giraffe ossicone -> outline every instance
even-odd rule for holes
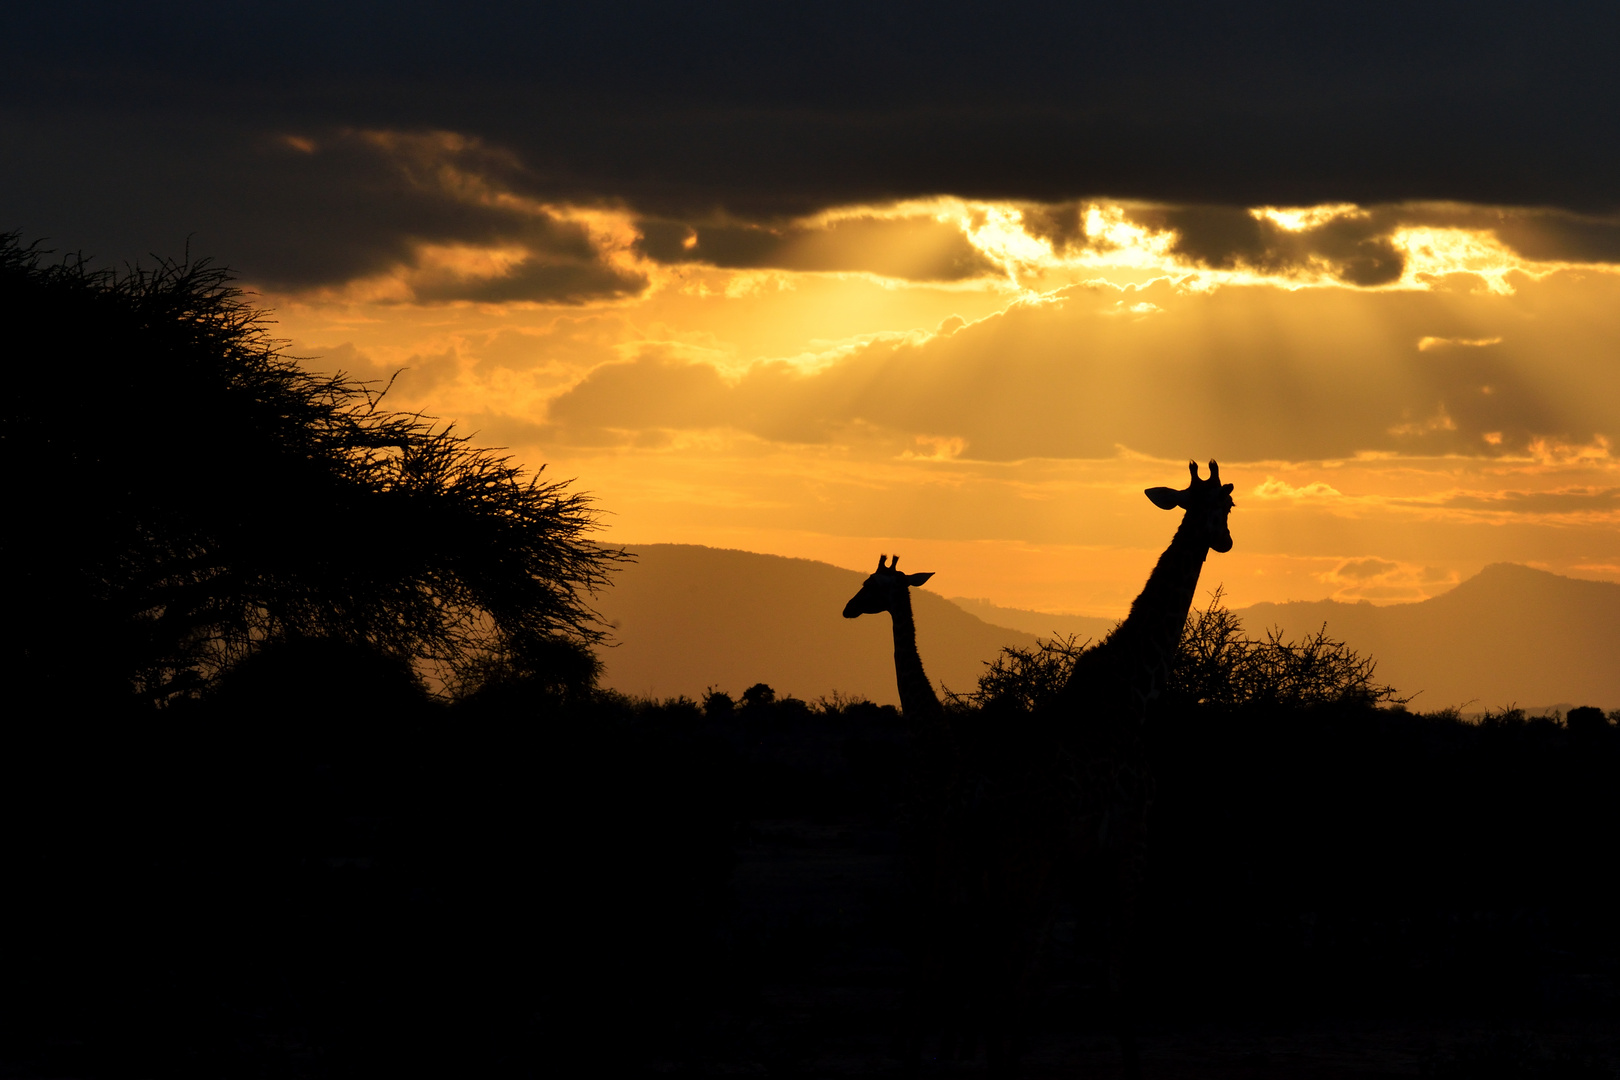
[[[891,556],[880,555],[878,569],[863,582],[860,590],[846,604],[843,612],[844,618],[855,618],[861,615],[888,612],[895,619],[897,663],[900,659],[901,632],[904,627],[911,627],[910,653],[915,657],[915,644],[908,588],[923,585],[933,576],[932,572],[905,574],[897,570],[898,554]],[[916,666],[920,671],[921,661],[917,657]]]

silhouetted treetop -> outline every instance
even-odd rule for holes
[[[188,259],[117,271],[91,269],[81,257],[49,262],[13,235],[0,236],[0,315],[11,338],[7,359],[9,390],[0,417],[0,451],[12,488],[2,551],[18,582],[5,632],[14,686],[49,682],[136,692],[157,701],[191,689],[262,641],[301,635],[355,641],[455,670],[490,655],[543,655],[561,639],[581,646],[601,636],[586,599],[625,555],[590,541],[597,519],[587,496],[546,482],[426,417],[382,410],[382,392],[345,375],[313,375],[285,354],[223,268]]]
[[[1375,680],[1376,662],[1328,635],[1325,627],[1298,641],[1286,641],[1275,627],[1262,639],[1246,637],[1241,620],[1224,605],[1224,591],[1217,587],[1204,610],[1193,609],[1185,624],[1170,682],[1169,693],[1185,701],[1220,707],[1272,704],[1293,707],[1330,704],[1398,705],[1406,702],[1394,689]],[[1030,713],[1050,703],[1067,681],[1076,661],[1090,646],[1071,637],[1040,641],[1034,649],[1008,647],[988,665],[975,691],[955,698],[960,704]]]
[[[1224,605],[1224,589],[1216,588],[1204,610],[1196,610],[1189,616],[1180,645],[1180,656],[1171,676],[1171,692],[1203,704],[1229,707],[1250,704],[1272,704],[1292,707],[1331,704],[1399,705],[1408,702],[1391,687],[1375,680],[1376,660],[1356,652],[1345,643],[1329,636],[1325,625],[1297,641],[1284,640],[1280,630],[1272,627],[1261,640],[1245,637],[1241,620]]]
[[[1030,712],[1048,706],[1068,681],[1078,658],[1092,643],[1079,641],[1073,634],[1039,641],[1034,648],[1006,646],[995,660],[988,662],[975,690],[966,694],[950,694],[953,704]]]

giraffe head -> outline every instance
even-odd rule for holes
[[[1191,479],[1187,488],[1178,491],[1167,487],[1146,488],[1145,494],[1156,506],[1167,510],[1179,507],[1186,511],[1184,521],[1202,530],[1209,548],[1219,553],[1230,552],[1233,543],[1228,527],[1228,516],[1235,504],[1231,496],[1233,484],[1221,484],[1217,462],[1210,460],[1208,479],[1200,479],[1197,462],[1189,462]]]
[[[848,601],[843,610],[844,618],[855,618],[861,615],[895,611],[896,606],[905,601],[909,587],[922,585],[933,576],[932,572],[924,573],[906,574],[897,570],[898,556],[888,557],[880,555],[878,569],[866,579],[858,593]]]

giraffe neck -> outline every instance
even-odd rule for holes
[[[1142,709],[1165,689],[1209,549],[1202,530],[1190,524],[1186,515],[1131,608],[1127,618],[1110,639],[1111,646],[1118,651],[1129,672],[1134,698]]]
[[[893,625],[894,655],[899,696],[904,717],[913,724],[926,719],[943,716],[943,709],[925,672],[917,649],[915,627],[908,589],[890,611]]]

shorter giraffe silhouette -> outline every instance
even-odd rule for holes
[[[891,563],[881,554],[877,570],[864,581],[860,589],[845,605],[842,615],[847,619],[888,612],[892,620],[897,685],[903,715],[910,724],[943,727],[944,710],[925,672],[917,649],[915,628],[909,592],[910,588],[924,584],[933,576],[931,572],[908,574],[897,571],[898,554]]]
[[[905,1003],[905,1064],[908,1075],[919,1071],[924,1040],[937,1031],[943,1055],[975,1056],[975,1045],[982,1036],[991,1069],[999,1074],[1016,1065],[1015,1035],[1027,996],[1028,957],[1043,925],[1054,853],[1064,850],[1052,827],[1058,814],[1031,812],[1019,777],[1005,767],[1005,759],[1028,761],[1022,753],[1006,754],[1001,736],[975,729],[971,732],[978,760],[968,761],[954,718],[943,706],[923,668],[918,649],[909,589],[930,580],[932,573],[906,574],[897,570],[898,557],[880,558],[878,567],[844,608],[845,618],[888,612],[892,621],[897,684],[912,746],[901,825],[906,949],[909,959]],[[1027,748],[1028,738],[1013,740]]]
[[[961,759],[949,717],[925,672],[918,651],[909,589],[929,581],[933,573],[901,573],[897,556],[880,556],[878,567],[842,609],[845,619],[887,612],[892,620],[895,667],[902,714],[911,735],[912,752],[902,816],[902,864],[907,916],[905,930],[909,961],[906,997],[906,1061],[908,1073],[919,1066],[922,1038],[931,1018],[939,1015],[946,993],[949,944],[954,936],[948,927],[953,915],[954,869],[952,814]]]

